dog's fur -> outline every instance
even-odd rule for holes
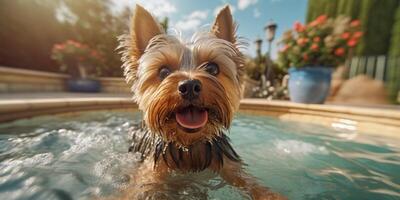
[[[243,190],[254,199],[280,199],[281,197],[262,186],[251,176],[244,172],[241,160],[230,144],[225,132],[230,128],[234,113],[239,107],[244,70],[243,54],[239,51],[240,43],[235,34],[236,28],[228,5],[220,11],[210,31],[197,33],[187,45],[171,35],[167,35],[154,18],[142,7],[137,5],[132,20],[130,34],[122,38],[124,69],[127,82],[131,84],[134,98],[143,114],[144,126],[133,131],[133,145],[129,150],[141,153],[143,162],[133,176],[136,185],[141,185],[140,189],[131,188],[122,194],[122,198],[131,199],[140,199],[144,191],[157,190],[151,183],[161,183],[172,173],[185,173],[209,170],[218,174],[227,182]],[[208,111],[208,122],[198,130],[188,130],[179,126],[175,117],[177,111],[188,106],[194,106]],[[180,81],[197,79],[201,82],[202,88],[198,98],[189,101],[180,96],[177,89]],[[220,73],[212,75],[205,70],[205,66],[210,62],[217,63]],[[160,78],[160,67],[167,67],[171,72],[165,79]]]

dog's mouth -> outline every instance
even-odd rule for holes
[[[208,113],[207,109],[198,107],[191,105],[180,109],[175,113],[175,117],[178,124],[187,132],[192,133],[190,132],[195,132],[203,127],[207,124],[208,118]]]

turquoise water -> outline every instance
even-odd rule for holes
[[[311,124],[282,121],[274,118],[240,114],[235,118],[230,135],[234,147],[248,165],[248,171],[259,178],[262,183],[292,199],[400,199],[400,141],[370,136],[361,133],[341,131]],[[128,185],[130,175],[137,165],[137,155],[127,153],[129,143],[128,128],[141,117],[137,113],[113,112],[93,112],[72,116],[49,116],[17,121],[0,125],[0,199],[91,199],[97,196],[106,197]],[[248,198],[234,188],[227,185],[217,177],[206,179],[190,177],[180,182],[180,191],[166,193],[173,199],[243,199]]]

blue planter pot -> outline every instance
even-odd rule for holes
[[[291,101],[299,103],[311,103],[322,104],[325,100],[328,95],[330,90],[331,80],[332,68],[325,67],[321,66],[312,66],[314,67],[293,68],[293,67],[289,69],[289,82],[288,84],[289,94]]]
[[[101,86],[100,82],[96,80],[86,79],[69,79],[71,80],[67,80],[67,87],[69,91],[74,92],[89,92],[91,93],[100,92]]]

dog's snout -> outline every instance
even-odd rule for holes
[[[201,83],[200,81],[196,79],[191,79],[193,80],[186,80],[179,82],[178,89],[179,94],[185,99],[188,100],[192,100],[198,98],[200,94],[201,90]]]

